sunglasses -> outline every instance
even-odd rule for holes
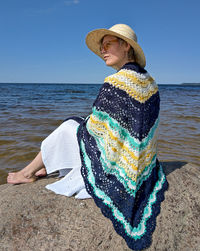
[[[102,52],[102,50],[107,51],[110,47],[112,44],[113,43],[118,42],[118,39],[117,38],[103,43],[100,45],[100,52]]]

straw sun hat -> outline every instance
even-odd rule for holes
[[[145,67],[146,63],[146,61],[144,53],[142,49],[137,42],[137,37],[134,31],[128,25],[124,24],[117,24],[108,29],[97,29],[92,31],[87,34],[86,39],[86,43],[89,49],[91,50],[96,54],[103,59],[103,56],[100,51],[100,42],[102,38],[106,35],[109,35],[118,37],[124,40],[130,44],[133,49],[134,49],[136,62],[142,67]]]

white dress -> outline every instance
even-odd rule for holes
[[[75,198],[82,199],[91,198],[91,196],[87,193],[83,179],[81,173],[81,161],[80,156],[79,147],[76,134],[79,124],[74,120],[70,119],[63,123],[55,130],[42,142],[41,146],[41,150],[43,162],[45,166],[48,175],[49,174],[59,170],[59,177],[65,177],[54,183],[47,185],[46,188],[58,194],[69,196],[75,195]]]

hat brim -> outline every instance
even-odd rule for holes
[[[106,29],[97,29],[88,33],[86,37],[86,43],[89,49],[95,53],[97,55],[103,59],[103,56],[100,51],[100,42],[102,38],[106,35],[110,35],[118,37],[124,40],[130,44],[133,49],[134,49],[136,62],[142,67],[144,68],[146,64],[146,61],[144,53],[142,49],[139,45],[139,44],[135,42],[135,41],[124,36],[116,32]]]

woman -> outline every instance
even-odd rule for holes
[[[158,88],[154,80],[144,68],[146,63],[144,54],[137,41],[135,33],[128,25],[118,24],[108,29],[98,29],[89,33],[86,38],[86,44],[92,51],[103,59],[107,65],[116,69],[117,73],[107,77],[93,105],[92,114],[85,119],[77,118],[70,118],[59,127],[41,143],[41,151],[32,163],[19,172],[8,174],[8,183],[17,183],[32,182],[38,176],[58,170],[64,178],[53,184],[48,185],[47,188],[57,193],[69,196],[76,194],[76,198],[93,198],[97,206],[101,208],[102,213],[112,221],[115,229],[126,241],[130,248],[140,250],[149,246],[151,242],[151,236],[156,226],[156,217],[160,211],[160,205],[164,197],[164,192],[167,188],[168,184],[162,169],[157,159],[156,151],[157,139],[157,130],[159,118],[159,97]]]

